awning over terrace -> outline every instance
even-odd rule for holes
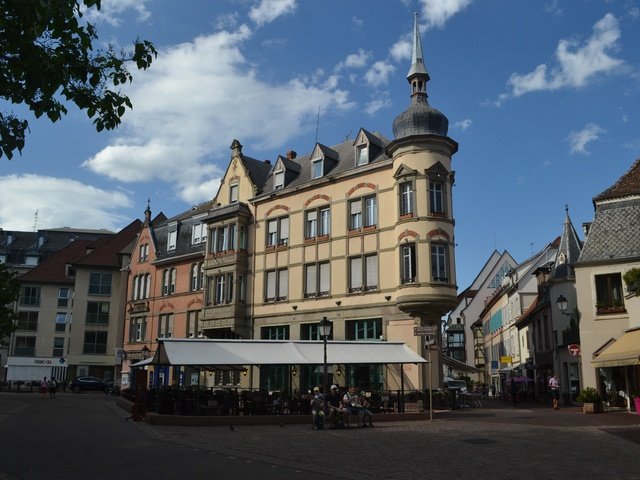
[[[153,357],[133,364],[132,368],[151,364],[156,365],[215,367],[225,366],[238,367],[253,365],[316,365],[324,363],[324,344],[320,341],[228,340],[196,339],[159,339],[159,346]],[[327,364],[385,364],[426,363],[425,359],[409,348],[406,344],[399,342],[377,342],[327,341]]]
[[[634,329],[626,332],[618,339],[605,348],[592,359],[591,363],[593,367],[599,368],[621,366],[640,365],[640,329]]]

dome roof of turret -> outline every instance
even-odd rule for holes
[[[398,139],[414,135],[423,135],[428,134],[444,136],[446,137],[448,133],[448,120],[446,116],[438,110],[430,106],[425,95],[414,95],[412,99],[411,105],[403,112],[396,117],[393,123],[393,130],[394,138]]]

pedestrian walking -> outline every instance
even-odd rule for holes
[[[551,394],[552,402],[552,407],[557,410],[558,408],[559,410],[560,384],[556,373],[549,380],[548,385]]]
[[[512,377],[510,382],[512,400],[514,408],[515,407],[517,407],[518,393],[518,385],[514,378]]]
[[[46,375],[40,383],[40,388],[41,398],[43,398],[43,400],[46,396],[48,385],[47,378]]]
[[[58,386],[58,384],[56,380],[52,377],[49,382],[48,385],[49,394],[50,398],[56,398],[56,393]]]

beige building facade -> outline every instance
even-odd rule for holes
[[[272,163],[246,157],[239,141],[232,143],[230,162],[207,219],[208,235],[204,266],[206,291],[200,327],[208,338],[256,338],[268,340],[319,340],[318,325],[324,317],[333,324],[330,339],[357,341],[402,341],[427,358],[424,338],[413,334],[415,325],[431,325],[438,332],[442,317],[456,304],[452,159],[458,145],[447,136],[448,122],[445,116],[427,103],[426,86],[429,77],[422,59],[422,50],[416,22],[413,61],[409,74],[411,105],[394,120],[394,140],[361,128],[355,138],[330,147],[317,142],[309,154],[299,157],[292,150]],[[395,388],[421,389],[440,384],[441,372],[439,341],[432,353],[431,371],[412,365],[333,365],[329,359],[330,383],[349,384],[374,389]],[[321,368],[286,365],[250,369],[247,382],[253,387],[295,390],[322,384]]]

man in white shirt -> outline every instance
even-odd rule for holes
[[[559,409],[559,398],[560,394],[559,385],[559,381],[556,373],[549,379],[548,386],[551,392],[552,400],[552,405],[554,409]]]

